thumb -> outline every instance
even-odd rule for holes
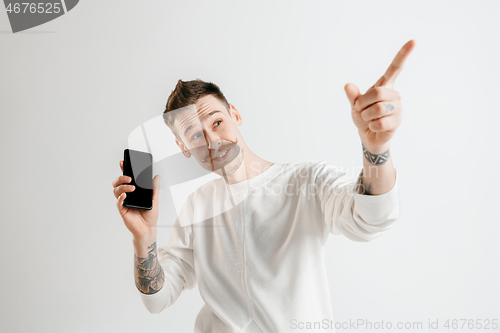
[[[349,83],[345,85],[344,89],[348,98],[352,109],[357,98],[361,95],[357,86],[351,83]]]
[[[159,199],[160,183],[160,176],[158,173],[153,179],[153,199],[157,204]]]

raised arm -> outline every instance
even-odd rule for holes
[[[114,196],[117,200],[116,205],[124,223],[133,236],[134,256],[134,268],[135,284],[145,307],[152,313],[158,313],[173,304],[185,288],[192,289],[196,283],[192,245],[192,226],[180,227],[178,217],[171,233],[169,246],[156,246],[160,182],[160,176],[156,175],[153,181],[153,207],[150,211],[124,207],[123,202],[126,196],[126,192],[134,191],[134,186],[127,184],[131,181],[130,177],[122,175],[112,182]],[[184,207],[182,211],[188,214],[192,211]],[[120,167],[123,173],[123,161],[120,161]],[[183,216],[189,220],[191,216]]]
[[[145,294],[156,294],[164,285],[165,279],[165,275],[161,266],[158,260],[158,254],[156,242],[156,234],[144,239],[133,239],[134,251],[134,273],[136,286],[139,291]]]
[[[401,122],[401,95],[393,89],[394,82],[401,71],[406,60],[416,45],[416,40],[411,40],[402,47],[385,73],[364,95],[360,94],[358,88],[353,84],[346,84],[345,90],[351,106],[351,114],[361,139],[363,152],[363,176],[357,193],[368,195],[378,195],[386,193],[394,186],[396,179],[396,171],[393,166],[390,151],[390,142]]]
[[[311,166],[312,181],[319,189],[317,195],[323,220],[326,237],[328,233],[336,235],[342,234],[352,240],[362,242],[373,241],[393,226],[399,215],[399,208],[397,190],[397,171],[394,186],[386,193],[379,195],[371,195],[359,194],[356,190],[357,184],[361,182],[363,175],[363,169],[356,180],[332,164],[322,161]]]
[[[193,289],[197,282],[194,262],[193,245],[193,226],[189,224],[185,226],[181,226],[179,215],[183,221],[192,221],[192,196],[189,196],[177,218],[171,230],[169,244],[156,247],[156,243],[152,238],[141,244],[150,244],[148,248],[134,242],[134,248],[145,252],[136,252],[136,258],[140,260],[135,262],[136,282],[140,297],[144,305],[149,312],[155,314],[160,312],[174,304],[184,290],[189,289]]]

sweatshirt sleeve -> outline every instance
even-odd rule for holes
[[[164,286],[157,292],[153,294],[145,294],[138,290],[141,299],[144,305],[150,313],[157,314],[175,303],[183,290],[188,289],[193,289],[196,284],[196,275],[194,267],[193,244],[192,225],[181,226],[179,220],[178,216],[171,231],[169,245],[166,245],[158,247],[158,259],[165,275],[165,279]]]
[[[352,240],[362,242],[370,241],[380,236],[393,226],[399,215],[399,207],[397,189],[398,172],[396,168],[395,184],[391,190],[381,195],[368,195],[356,193],[356,184],[362,179],[363,171],[361,171],[357,179],[353,179],[336,167],[325,162],[320,162],[315,167],[315,184],[319,186],[318,194],[324,225],[329,233],[336,235],[342,234]]]

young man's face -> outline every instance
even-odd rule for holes
[[[230,104],[230,115],[225,105],[212,95],[207,95],[198,99],[196,103],[185,108],[174,119],[174,126],[181,140],[176,139],[177,144],[186,157],[193,155],[201,166],[207,170],[215,172],[220,175],[231,174],[237,170],[241,165],[243,161],[243,144],[244,142],[238,129],[242,122],[239,112]]]

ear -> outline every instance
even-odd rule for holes
[[[238,110],[233,106],[235,105],[229,104],[230,108],[231,117],[233,118],[238,126],[241,126],[242,124],[242,120],[241,115],[240,115]]]
[[[176,138],[175,141],[178,146],[182,152],[185,156],[185,157],[190,158],[191,154],[182,141],[181,141]]]

